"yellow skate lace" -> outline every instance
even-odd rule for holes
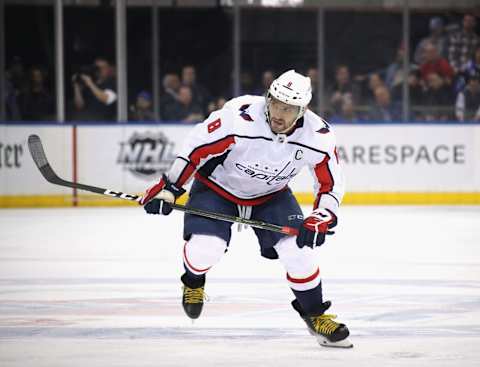
[[[312,317],[311,318],[316,331],[325,335],[329,335],[333,333],[339,326],[339,323],[336,322],[332,320],[336,318],[338,316],[331,314],[323,314],[323,315]]]
[[[186,304],[187,303],[201,303],[205,300],[208,300],[208,296],[205,294],[204,289],[203,287],[197,288],[192,288],[185,286],[184,285],[183,290]]]

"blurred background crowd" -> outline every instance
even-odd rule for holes
[[[233,87],[232,7],[220,5],[201,7],[182,6],[175,1],[158,9],[159,73],[153,76],[151,6],[131,6],[127,8],[127,42],[128,120],[189,123],[200,121],[237,94],[248,94],[262,95],[276,76],[292,67],[312,78],[314,96],[310,108],[334,123],[359,123],[373,121],[402,121],[403,97],[408,96],[408,121],[480,121],[480,12],[477,8],[410,11],[408,51],[403,37],[402,10],[394,8],[389,10],[354,7],[346,9],[327,9],[323,15],[324,47],[320,54],[317,44],[319,18],[315,9],[306,7],[270,8],[251,7],[242,8],[240,26],[241,69],[237,93]],[[113,1],[65,2],[64,11],[65,107],[67,121],[117,121],[117,68],[115,60],[115,17]],[[47,2],[7,2],[4,7],[5,53],[5,108],[7,121],[55,121],[56,108],[54,40],[54,10]],[[318,57],[323,57],[324,73],[320,106],[318,102]],[[160,86],[158,95],[154,95],[152,82],[156,77]],[[408,74],[404,66],[404,52],[408,52]],[[154,113],[154,99],[159,105]]]

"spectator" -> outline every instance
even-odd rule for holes
[[[227,102],[225,97],[221,96],[222,97],[218,97],[216,101],[217,107],[219,109],[223,108],[223,107],[225,104]]]
[[[378,87],[385,86],[385,84],[379,73],[374,72],[366,75],[367,85],[363,84],[362,100],[362,104],[366,105],[370,105],[375,103],[375,91]]]
[[[340,113],[333,116],[329,119],[329,122],[334,123],[357,122],[361,121],[360,120],[357,115],[354,105],[351,99],[345,99],[342,104]]]
[[[269,70],[265,70],[262,74],[261,85],[258,87],[254,93],[254,95],[264,95],[266,90],[267,91],[274,79],[274,75],[273,71]]]
[[[370,109],[369,116],[369,120],[390,122],[393,121],[401,121],[401,112],[398,104],[393,103],[391,97],[389,90],[384,86],[379,86],[375,88],[374,93],[375,100],[374,104]]]
[[[22,120],[35,121],[50,120],[54,119],[54,100],[51,94],[46,87],[45,74],[39,67],[32,67],[29,72],[29,81],[28,86],[19,96],[19,107]]]
[[[381,77],[379,73],[371,73],[369,76],[368,81],[368,85],[369,89],[373,91],[372,93],[374,94],[375,89],[376,89],[381,86],[384,86],[384,82]]]
[[[468,75],[480,74],[480,44],[475,50],[472,59],[465,65],[464,70],[467,74]]]
[[[385,70],[385,84],[390,91],[397,86],[403,82],[403,62],[405,51],[403,42],[398,48],[394,59],[391,64],[389,64]],[[373,91],[375,88],[371,90]]]
[[[434,73],[438,74],[444,80],[446,84],[451,85],[454,74],[454,71],[446,59],[441,57],[436,47],[433,43],[427,43],[424,47],[424,58],[425,62],[420,66],[420,70],[422,81],[426,82],[429,74]]]
[[[201,107],[202,111],[206,111],[208,103],[211,99],[210,94],[206,88],[198,83],[197,80],[195,67],[191,65],[183,66],[182,72],[181,79],[183,85],[190,87],[193,97],[193,102]]]
[[[422,65],[425,61],[425,48],[427,44],[433,44],[436,48],[441,58],[445,58],[447,53],[447,38],[444,31],[444,23],[441,17],[437,17],[431,18],[429,23],[430,33],[426,38],[421,39],[416,48],[414,54],[414,62],[418,65]]]
[[[444,80],[438,73],[433,72],[427,75],[426,88],[423,95],[425,110],[425,120],[429,121],[436,120],[449,120],[451,113],[451,107],[453,104],[453,98],[451,89]]]
[[[423,97],[424,91],[421,83],[420,72],[419,70],[411,70],[408,78],[409,100],[411,108],[411,114],[408,118],[412,120],[416,120],[421,118],[421,112],[417,111],[420,109],[417,107],[423,104]],[[403,84],[397,84],[391,92],[392,98],[394,102],[403,103]]]
[[[25,73],[23,61],[19,56],[14,56],[11,63],[5,72],[5,93],[6,115],[7,120],[13,121],[17,121],[21,119],[18,103],[18,99],[20,92],[26,89],[27,85],[27,79]]]
[[[175,104],[170,105],[167,109],[164,114],[165,119],[169,121],[192,122],[197,122],[203,119],[204,115],[201,107],[193,101],[193,96],[190,87],[186,86],[181,86],[179,90],[178,99]]]
[[[480,74],[480,46],[475,49],[473,58],[467,63],[462,71],[459,76],[456,83],[455,90],[460,93],[465,87],[466,85],[466,80],[471,76],[476,74]]]
[[[476,19],[472,14],[465,14],[463,20],[463,25],[462,29],[452,33],[449,37],[448,42],[448,61],[453,68],[455,73],[461,72],[465,65],[472,57],[475,49],[480,45],[480,37],[475,33]]]
[[[421,105],[423,102],[423,92],[419,70],[413,70],[409,72],[408,82],[409,92],[410,104],[413,105]]]
[[[329,101],[334,112],[334,114],[340,113],[342,104],[345,99],[351,99],[354,104],[356,100],[356,94],[354,91],[354,87],[350,79],[350,72],[348,66],[344,65],[337,65],[335,73],[335,81],[333,86],[330,91],[327,95],[329,95]]]
[[[74,92],[74,105],[77,112],[75,118],[80,120],[101,121],[114,121],[116,114],[116,102],[117,98],[116,87],[115,74],[113,65],[104,57],[97,57],[94,61],[92,73],[85,71],[73,75],[72,79]]]
[[[162,118],[165,118],[164,112],[170,109],[172,105],[176,105],[178,98],[178,94],[181,84],[180,79],[178,75],[174,73],[168,73],[164,75],[162,82],[163,86],[163,90],[160,99],[160,111]]]
[[[471,120],[476,121],[480,121],[480,73],[474,73],[468,77],[468,81],[465,89],[458,94],[457,97],[455,107],[455,113],[457,120],[462,121],[467,121]]]
[[[130,116],[130,120],[137,121],[154,121],[155,119],[154,114],[152,108],[152,97],[150,93],[146,91],[141,91],[137,96],[135,104],[130,107],[131,114]]]
[[[20,120],[20,112],[18,107],[17,98],[17,92],[14,87],[9,77],[8,73],[6,73],[5,86],[5,97],[6,115],[6,119],[10,121],[15,121]]]
[[[10,81],[11,84],[17,95],[21,92],[27,88],[29,83],[27,74],[26,74],[24,65],[23,61],[19,56],[14,56],[12,61],[7,71],[6,70],[7,77]]]
[[[394,59],[380,74],[384,76],[385,84],[392,94],[393,98],[394,90],[403,84],[404,78],[404,64],[405,48],[403,41],[398,48]],[[418,69],[418,65],[411,63],[409,65],[409,70],[414,70]],[[374,90],[375,88],[371,89]]]
[[[254,83],[252,75],[249,71],[242,71],[240,77],[240,94],[255,94]]]
[[[208,108],[208,114],[209,114],[214,111],[221,109],[225,105],[226,101],[225,97],[221,96],[219,97],[218,97],[209,103]]]

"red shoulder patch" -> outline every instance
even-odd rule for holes
[[[212,122],[211,122],[207,125],[208,133],[211,133],[216,130],[221,126],[221,119],[219,118]]]

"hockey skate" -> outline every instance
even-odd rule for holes
[[[333,321],[336,315],[323,314],[331,305],[330,300],[323,303],[316,314],[312,315],[306,315],[301,307],[300,303],[296,299],[292,303],[293,308],[298,312],[307,325],[310,334],[316,337],[317,341],[321,346],[343,348],[352,348],[353,344],[346,338],[349,336],[349,331],[346,325]]]
[[[202,312],[204,300],[206,297],[204,289],[204,281],[200,283],[195,284],[190,281],[185,274],[181,278],[184,285],[183,288],[182,306],[187,316],[193,320],[198,318]]]

